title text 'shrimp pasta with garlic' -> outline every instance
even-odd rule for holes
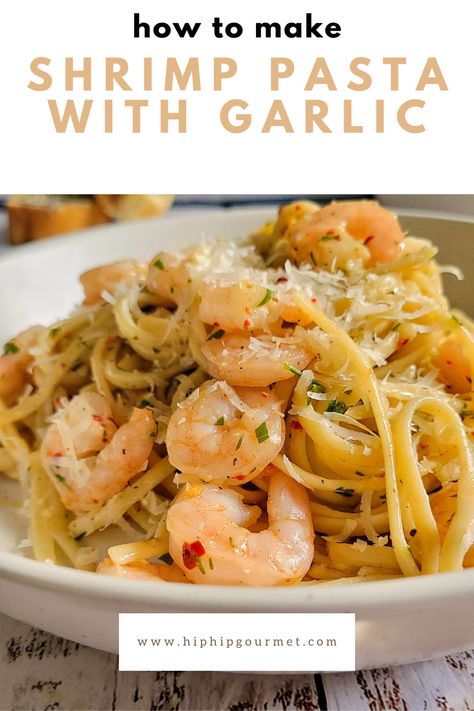
[[[0,471],[21,481],[34,556],[40,560],[126,577],[199,584],[264,586],[356,582],[457,570],[474,565],[474,402],[471,383],[474,366],[473,322],[446,302],[435,247],[427,240],[403,234],[395,216],[372,201],[336,202],[322,208],[306,201],[283,206],[276,219],[247,238],[203,243],[177,254],[158,253],[148,265],[131,260],[100,267],[81,275],[85,303],[68,317],[49,328],[32,327],[6,343],[0,361]]]

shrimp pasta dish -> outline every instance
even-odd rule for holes
[[[21,546],[39,560],[110,575],[166,583],[262,586],[312,585],[350,583],[462,570],[474,565],[474,325],[464,313],[451,307],[443,293],[442,272],[459,270],[438,265],[432,242],[404,233],[395,215],[372,200],[333,202],[324,206],[302,200],[282,206],[273,220],[241,239],[204,241],[178,252],[158,252],[148,264],[131,259],[98,267],[81,274],[84,302],[68,317],[47,327],[33,326],[5,343],[0,360],[0,473],[18,479],[23,495],[18,504],[30,530]]]

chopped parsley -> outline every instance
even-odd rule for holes
[[[327,409],[326,407],[326,412],[333,412],[343,414],[347,411],[348,407],[344,401],[334,398],[330,400]]]
[[[165,267],[161,259],[157,259],[154,263],[154,266],[161,271],[165,271]]]
[[[287,362],[284,363],[284,368],[286,369],[295,375],[301,376],[303,372],[299,369],[293,366]]]
[[[209,568],[210,570],[214,570],[214,565],[213,560],[210,556],[209,559]]]
[[[225,333],[226,332],[222,329],[219,329],[213,333],[209,336],[207,340],[209,341],[215,339],[221,338]]]
[[[324,393],[326,390],[325,386],[315,379],[313,379],[310,388],[311,392],[320,393]]]
[[[222,416],[216,420],[214,424],[216,425],[214,426],[223,426],[225,422],[225,420],[223,416]]]
[[[235,451],[239,450],[242,444],[244,438],[244,434],[241,434],[236,445],[235,450]]]
[[[315,379],[312,379],[310,388],[312,392],[324,393],[326,389],[324,385]],[[300,377],[304,372],[292,365],[287,362],[284,363],[284,368],[291,372],[291,373]]]
[[[350,488],[339,487],[335,489],[335,493],[345,497],[351,497],[355,494],[355,490]]]
[[[13,354],[14,354],[18,353],[20,349],[19,348],[15,343],[11,342],[7,342],[4,346],[3,353],[4,351],[4,355]]]
[[[171,566],[172,564],[173,566],[173,559],[169,553],[166,553],[160,557],[159,560],[163,561],[166,564]]]
[[[269,302],[273,296],[273,291],[267,287],[265,295],[261,301],[257,304],[257,307],[263,306]]]
[[[198,568],[201,574],[205,575],[206,573],[202,562],[200,558],[196,556],[195,559],[196,565]]]
[[[262,422],[255,430],[255,434],[259,443],[260,444],[269,439],[269,435],[268,430],[266,423],[267,422]]]
[[[320,238],[320,239],[321,242],[334,240],[340,240],[340,236],[337,234],[332,234],[328,233]]]
[[[456,315],[452,314],[451,317],[454,322],[460,325],[462,325],[462,323],[461,321]]]
[[[50,329],[50,336],[54,338],[61,330],[61,328],[59,327],[54,327]]]
[[[143,409],[148,407],[152,407],[152,406],[151,402],[145,399],[144,399],[140,401],[137,406],[139,409]]]
[[[58,480],[59,481],[64,484],[66,483],[66,481],[65,477],[59,474],[55,474],[55,475]]]

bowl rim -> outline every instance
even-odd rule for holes
[[[187,584],[173,583],[150,586],[149,581],[120,579],[85,571],[50,565],[25,557],[18,553],[0,551],[0,578],[15,583],[25,583],[40,589],[58,593],[65,592],[84,597],[94,597],[99,600],[114,600],[120,603],[148,605],[164,605],[170,608],[231,609],[237,612],[246,610],[295,609],[302,612],[318,610],[359,611],[365,609],[392,608],[442,599],[453,601],[474,592],[474,569],[426,576],[422,575],[356,584],[321,584],[268,588],[237,586],[193,585],[191,597]],[[129,223],[100,226],[62,236],[58,243],[48,240],[21,245],[12,252],[0,253],[0,266],[54,247],[65,249],[79,240],[92,241],[102,234],[130,229]],[[254,206],[210,207],[171,212],[162,217],[141,221],[148,224],[164,225],[170,221],[191,221],[204,218],[218,219],[225,215],[240,215],[264,219],[275,204]],[[429,209],[389,207],[399,216],[427,218],[474,224],[474,216]]]
[[[277,608],[281,610],[292,608],[302,612],[317,609],[331,611],[359,611],[390,606],[392,610],[410,604],[433,602],[440,599],[452,602],[474,592],[474,569],[468,569],[464,571],[358,583],[322,584],[268,588],[239,586],[194,585],[190,596],[188,585],[181,583],[157,584],[153,581],[123,579],[49,564],[25,558],[13,553],[0,553],[0,578],[19,583],[26,583],[40,589],[60,593],[72,593],[81,597],[94,597],[99,600],[113,600],[119,602],[147,604],[154,606],[158,604],[170,607],[198,607],[204,610],[230,608],[239,611],[251,609],[262,611]]]
[[[37,254],[54,248],[65,249],[77,242],[92,241],[100,235],[106,235],[118,231],[127,232],[132,223],[135,229],[152,225],[158,226],[177,221],[189,222],[203,217],[218,220],[224,215],[232,216],[239,215],[265,219],[270,213],[274,213],[277,206],[274,201],[270,201],[266,204],[261,202],[258,206],[252,205],[247,206],[243,205],[224,207],[207,206],[203,208],[197,208],[177,207],[161,216],[144,219],[134,223],[126,222],[119,223],[115,222],[98,225],[82,230],[64,234],[59,234],[49,238],[15,245],[13,249],[8,249],[0,251],[0,264],[17,261],[18,258],[26,257],[31,254]],[[441,221],[461,222],[470,224],[474,224],[474,214],[468,214],[441,210],[400,207],[389,205],[382,205],[400,217],[415,217],[437,219]]]

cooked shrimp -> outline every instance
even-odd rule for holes
[[[227,330],[243,330],[266,329],[280,320],[294,324],[307,325],[311,322],[309,317],[305,314],[275,289],[246,280],[239,282],[227,284],[216,281],[204,282],[199,289],[201,300],[198,313],[200,320],[209,325]]]
[[[102,293],[106,291],[112,294],[114,293],[118,284],[123,284],[127,286],[131,286],[144,283],[147,275],[147,266],[140,262],[133,260],[122,261],[98,267],[84,272],[80,277],[80,281],[83,287],[85,296],[83,303],[87,306],[98,304],[103,302]]]
[[[439,376],[441,381],[446,384],[446,388],[451,392],[462,394],[470,391],[472,387],[472,375],[469,361],[465,355],[462,346],[457,340],[450,338],[443,343],[437,354],[433,359],[433,363],[439,370]]]
[[[113,422],[110,408],[105,398],[97,393],[88,392],[75,396],[65,408],[57,412],[43,440],[41,453],[43,463],[56,486],[66,508],[78,513],[88,511],[104,503],[126,486],[129,480],[145,468],[153,446],[155,425],[152,415],[147,409],[134,409],[129,421],[119,428]]]
[[[28,351],[36,344],[39,334],[43,332],[43,327],[38,326],[34,326],[22,332],[4,346],[4,353],[0,358],[0,397],[8,406],[18,397],[29,380],[28,367],[32,362],[33,358]]]
[[[207,381],[181,403],[171,417],[167,431],[166,441],[170,462],[183,472],[196,475],[206,481],[227,481],[234,484],[242,484],[259,474],[283,447],[285,432],[282,414],[278,402],[271,392],[265,389],[240,388],[235,390],[224,382]]]
[[[314,550],[314,533],[308,494],[304,487],[282,473],[276,473],[270,478],[267,507],[269,527],[257,533],[251,532],[247,528],[256,522],[261,512],[258,506],[248,506],[243,503],[240,496],[230,488],[223,489],[211,484],[205,484],[197,495],[189,495],[184,488],[170,507],[167,517],[170,555],[191,581],[203,584],[266,586],[294,584],[303,578],[311,566]]]
[[[286,235],[289,229],[302,219],[317,212],[321,209],[319,205],[311,201],[300,200],[281,206],[278,211],[278,217],[274,227],[274,236],[278,238]]]
[[[307,215],[293,225],[288,231],[287,236],[290,247],[290,256],[298,264],[305,262],[317,266],[328,266],[335,262],[338,267],[342,267],[351,259],[360,259],[367,265],[383,262],[388,262],[399,256],[404,242],[404,235],[395,215],[374,201],[360,200],[335,202]]]
[[[206,368],[211,375],[220,380],[224,380],[233,386],[265,387],[275,382],[291,378],[292,374],[288,366],[302,370],[308,366],[314,356],[308,346],[301,337],[283,338],[278,338],[268,335],[264,335],[256,337],[244,332],[225,333],[219,338],[211,338],[201,346],[201,352],[206,362]]]
[[[187,286],[190,281],[186,266],[187,262],[186,258],[164,252],[159,252],[152,260],[150,264],[147,285],[148,290],[159,297],[161,305],[167,307],[173,307],[180,303]]]
[[[272,291],[263,286],[247,281],[228,284],[221,284],[214,282],[204,282],[199,289],[201,300],[199,307],[199,319],[207,324],[226,329],[253,329],[263,327],[268,321],[268,303],[271,299]]]
[[[115,563],[108,557],[99,563],[97,569],[97,573],[124,578],[133,579],[147,580],[155,582],[170,582],[189,583],[185,575],[175,564],[171,565],[163,564],[155,564],[145,561],[137,561],[124,565]]]
[[[275,223],[271,222],[267,223],[253,235],[253,241],[258,251],[264,258],[267,263],[273,266],[282,266],[288,255],[288,242],[286,238],[287,232],[294,224],[305,216],[318,210],[320,206],[315,203],[308,201],[296,201],[284,206],[279,209],[278,218]]]

